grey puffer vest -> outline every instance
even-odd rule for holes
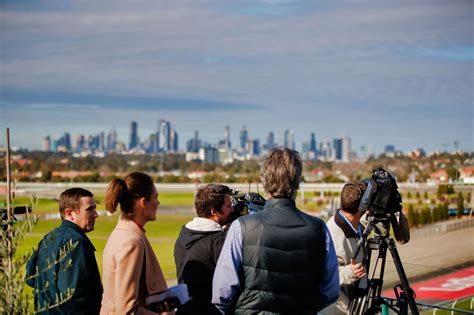
[[[235,314],[314,314],[318,303],[319,294],[318,285],[321,275],[322,265],[326,255],[325,246],[325,230],[323,221],[317,218],[304,213],[297,209],[293,200],[272,198],[266,202],[264,211],[239,218],[242,231],[243,259],[243,272],[241,276],[242,292],[237,300]]]

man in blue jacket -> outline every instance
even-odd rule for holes
[[[35,312],[42,314],[99,314],[103,289],[100,280],[100,276],[94,253],[95,249],[86,234],[94,229],[95,222],[98,216],[96,209],[96,204],[90,191],[80,188],[71,188],[62,193],[59,200],[59,210],[62,221],[61,225],[46,235],[39,244],[37,249],[27,263],[26,283],[34,289]]]
[[[301,178],[302,170],[302,160],[297,152],[286,148],[277,148],[270,151],[262,166],[260,177],[267,195],[267,200],[263,211],[241,217],[232,224],[229,230],[214,273],[212,301],[224,314],[313,314],[336,301],[339,295],[338,265],[333,244],[327,228],[322,220],[304,213],[295,207],[295,199]]]

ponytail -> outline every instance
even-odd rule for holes
[[[133,201],[129,196],[128,191],[127,185],[126,185],[125,181],[119,178],[114,178],[110,183],[106,193],[104,202],[106,210],[110,213],[113,214],[117,209],[118,204],[120,203],[122,212],[125,214],[131,214],[133,211],[132,207]]]
[[[107,190],[104,203],[106,210],[110,213],[114,213],[116,210],[119,203],[122,211],[122,215],[128,218],[132,218],[134,209],[134,200],[143,197],[149,200],[152,192],[154,184],[151,178],[147,174],[139,172],[134,172],[127,175],[124,179],[116,178],[111,181]]]

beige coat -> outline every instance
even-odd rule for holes
[[[157,314],[150,311],[145,308],[145,299],[148,295],[168,289],[163,273],[153,250],[143,230],[134,222],[120,217],[116,227],[111,234],[108,240],[103,253],[103,259],[102,280],[104,289],[100,314]]]

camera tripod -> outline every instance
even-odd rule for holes
[[[400,257],[396,248],[395,240],[389,235],[390,225],[390,218],[378,218],[370,217],[359,244],[358,249],[354,256],[355,258],[361,248],[364,254],[364,266],[367,274],[369,274],[372,251],[378,251],[378,255],[371,275],[368,279],[367,288],[359,288],[355,290],[354,295],[349,307],[349,313],[361,315],[374,314],[380,313],[382,309],[383,304],[398,314],[408,314],[408,308],[412,314],[418,315],[419,313],[415,299],[415,293],[410,287]],[[381,296],[387,251],[390,251],[400,282],[394,289],[396,299],[388,299]],[[375,228],[375,237],[368,239],[368,235]],[[378,276],[375,274],[379,270]]]

